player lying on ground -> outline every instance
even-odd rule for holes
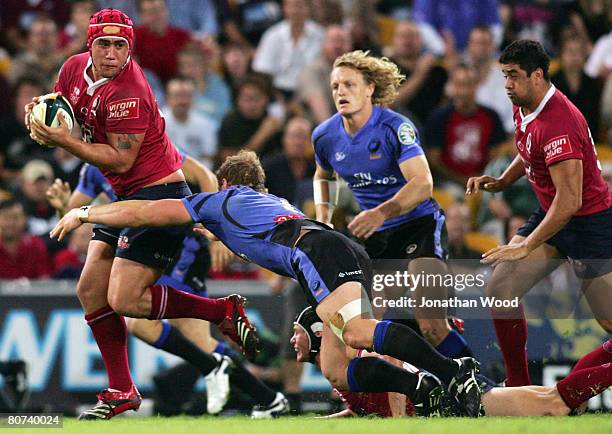
[[[257,418],[276,416],[288,410],[288,403],[283,395],[272,390],[245,368],[239,356],[223,341],[218,341],[210,335],[210,322],[191,318],[170,319],[165,321],[129,318],[127,322],[128,330],[141,340],[155,347],[179,356],[200,370],[206,381],[207,409],[208,414],[218,414],[228,401],[230,394],[230,382],[252,397],[254,405],[251,416]],[[197,234],[185,236],[181,251],[173,263],[156,283],[168,285],[185,292],[207,298],[205,282],[212,261],[212,269],[222,269],[227,260],[234,255],[220,242],[208,242],[207,238]],[[69,184],[58,180],[48,189],[47,198],[62,217],[70,210],[92,203],[94,199],[106,203],[115,201],[117,197],[101,171],[93,165],[85,164],[80,173],[78,186],[71,195]],[[199,186],[200,191],[215,192],[218,188],[215,175],[191,157],[182,154],[185,177]],[[98,241],[106,242],[112,247],[117,245],[119,228],[97,228],[95,235]]]
[[[496,387],[494,382],[479,374],[476,376],[483,389],[482,401],[485,416],[564,416],[576,411],[592,397],[606,390],[612,383],[612,338],[595,350],[580,359],[569,375],[554,387],[534,386],[510,387]],[[411,398],[398,393],[356,393],[349,391],[335,389],[348,408],[329,417],[338,417],[375,415],[383,417],[395,417],[421,415],[422,407],[412,403]],[[320,367],[321,359],[320,349],[323,323],[311,307],[307,307],[297,317],[294,324],[291,342],[296,352],[297,362],[310,362]],[[419,388],[426,389],[425,382],[431,381],[431,377],[409,364],[370,352],[347,349],[345,357],[349,359],[355,357],[375,357],[382,358],[420,377],[420,381],[413,394],[419,394]],[[448,416],[456,414],[454,406],[442,395],[439,405],[439,415]]]
[[[354,358],[343,364],[337,362],[348,347],[359,349],[371,349],[426,369],[435,375],[447,386],[452,397],[460,403],[466,415],[477,416],[480,412],[480,390],[474,376],[478,371],[478,364],[473,358],[451,359],[443,356],[411,329],[403,325],[373,319],[366,291],[370,284],[372,272],[370,260],[362,247],[345,236],[316,221],[306,219],[303,213],[284,200],[265,192],[265,175],[255,152],[241,151],[237,156],[228,157],[217,173],[221,192],[215,193],[200,193],[181,200],[141,201],[125,201],[71,211],[63,217],[51,233],[52,237],[61,239],[84,222],[100,223],[113,227],[143,227],[201,223],[236,254],[276,273],[296,279],[301,285],[307,298],[324,322],[322,342],[322,369],[324,374],[336,387],[353,391],[395,391],[409,395],[415,380],[403,370],[376,358]]]

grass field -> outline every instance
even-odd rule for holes
[[[481,434],[531,433],[546,434],[563,434],[612,433],[612,415],[602,415],[556,418],[550,417],[528,418],[434,419],[418,419],[414,418],[396,419],[365,418],[321,420],[305,417],[296,417],[254,421],[244,417],[220,418],[205,417],[141,418],[120,418],[105,422],[79,422],[74,419],[64,419],[64,429],[25,429],[36,434],[48,433],[105,434],[138,434],[142,433],[187,434],[209,433],[214,434],[375,434],[390,434],[394,433],[411,434]]]

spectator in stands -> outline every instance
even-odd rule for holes
[[[194,105],[194,110],[200,114],[207,117],[214,123],[216,128],[218,128],[224,116],[231,108],[231,92],[229,88],[222,78],[212,70],[211,62],[204,58],[202,51],[198,46],[190,44],[185,47],[179,54],[178,59],[178,71],[179,75],[190,78],[195,82]]]
[[[177,73],[177,60],[179,52],[192,40],[191,34],[186,30],[169,25],[169,14],[165,0],[138,0],[140,19],[140,25],[134,29],[135,39],[133,53],[141,66],[153,72],[165,83]]]
[[[62,64],[64,59],[61,52],[58,47],[58,33],[57,24],[48,15],[39,15],[34,20],[29,28],[26,49],[16,57],[12,64],[10,75],[10,79],[11,83],[15,83],[21,78],[25,76],[34,76],[40,81],[44,83],[46,88],[51,88],[55,81],[55,76]]]
[[[20,191],[16,192],[15,197],[19,199],[27,216],[28,232],[34,235],[43,237],[47,243],[47,247],[51,250],[60,247],[56,241],[50,239],[48,235],[57,222],[57,217],[54,209],[48,202],[46,196],[46,191],[53,184],[54,174],[51,165],[44,160],[34,159],[27,163],[22,170],[21,177]]]
[[[281,119],[268,113],[268,108],[271,98],[271,91],[267,81],[259,75],[251,75],[239,85],[235,109],[224,117],[219,130],[219,148],[218,159],[220,163],[228,156],[236,153],[243,148],[254,150],[261,156],[272,153],[280,148],[280,143],[278,134],[282,125]]]
[[[12,177],[16,176],[17,172],[32,158],[41,158],[45,155],[49,155],[49,151],[44,149],[39,145],[29,136],[29,132],[23,123],[24,107],[27,103],[31,102],[32,98],[44,94],[47,90],[38,79],[25,76],[18,80],[14,87],[15,91],[14,104],[6,104],[11,106],[11,111],[6,115],[0,119],[0,153],[4,155],[5,159],[5,165],[8,172],[7,176]]]
[[[469,207],[464,203],[455,203],[446,210],[446,226],[448,237],[448,253],[449,259],[466,259],[475,260],[481,258],[481,254],[467,247],[465,243],[465,236],[470,231],[471,225],[471,219]]]
[[[381,56],[381,48],[379,34],[379,27],[378,18],[375,5],[376,0],[364,0],[353,2],[350,10],[349,27],[354,50],[370,51],[374,56]]]
[[[252,65],[255,71],[268,74],[272,77],[274,86],[288,98],[292,97],[296,87],[299,73],[305,66],[317,58],[319,54],[323,37],[323,28],[309,19],[309,5],[302,0],[283,0],[283,11],[285,19],[269,28],[264,34],[258,46]]]
[[[496,41],[500,43],[502,31],[499,13],[499,0],[414,0],[413,7],[413,16],[423,33],[426,46],[437,55],[443,55],[445,48],[445,38],[452,38],[457,49],[461,52],[466,48],[471,30],[478,25],[484,25],[491,29]]]
[[[71,189],[74,189],[78,184],[80,169],[83,164],[82,160],[60,147],[55,147],[51,154],[52,158],[50,162],[54,173],[54,177],[61,179],[69,183]]]
[[[306,154],[311,148],[312,123],[304,117],[295,116],[287,122],[282,138],[283,151],[277,153],[264,160],[262,164],[266,174],[266,185],[270,193],[286,199],[295,206],[302,209],[306,200],[311,200],[313,195],[312,186],[312,178],[315,167],[313,157]]]
[[[595,44],[590,54],[585,67],[585,72],[590,76],[594,78],[599,78],[603,80],[610,76],[612,69],[612,31],[611,31],[598,39]]]
[[[60,279],[78,279],[82,271],[87,253],[89,242],[92,237],[92,225],[88,224],[84,224],[72,232],[66,248],[58,252],[54,259],[53,274],[53,278]]]
[[[217,131],[213,121],[193,110],[193,97],[195,90],[194,82],[190,78],[176,77],[169,81],[166,87],[166,98],[167,106],[162,110],[166,121],[166,131],[174,144],[182,151],[206,165],[211,169],[217,152]]]
[[[12,197],[12,190],[11,181],[8,175],[8,173],[5,167],[5,160],[4,155],[0,153],[0,201],[6,200]]]
[[[313,21],[325,28],[332,25],[342,25],[344,20],[343,8],[340,0],[311,0],[311,12]]]
[[[586,60],[586,45],[584,40],[574,35],[570,35],[562,40],[560,50],[560,70],[551,76],[551,80],[555,86],[571,100],[581,112],[587,121],[592,134],[595,138],[599,137],[600,105],[602,89],[600,83],[597,79],[590,77],[583,71]]]
[[[177,27],[190,32],[198,39],[210,36],[217,36],[219,29],[219,24],[217,18],[219,5],[225,3],[225,0],[165,0],[166,6],[170,12],[169,17],[169,25],[173,27]],[[138,0],[96,0],[99,9],[110,8],[119,9],[131,17],[134,23],[140,25],[142,21],[138,5]]]
[[[320,56],[313,62],[305,66],[299,76],[297,90],[300,100],[304,102],[311,113],[314,119],[317,124],[321,123],[329,118],[335,112],[335,108],[331,91],[329,85],[333,62],[338,57],[346,52],[352,51],[352,45],[349,32],[339,25],[332,25],[326,28]]]
[[[493,35],[490,29],[485,26],[476,26],[470,33],[468,44],[464,59],[466,63],[472,65],[476,70],[478,74],[478,85],[476,99],[479,104],[489,107],[496,111],[502,121],[506,133],[510,135],[514,135],[513,107],[511,102],[506,94],[505,85],[505,81],[497,60],[495,53],[495,47]]]
[[[243,0],[236,2],[230,7],[228,0],[222,0],[217,4],[223,4],[220,8],[220,12],[223,18],[223,28],[225,36],[232,44],[245,45],[252,47],[256,47],[265,31],[273,25],[282,20],[283,16],[281,6],[281,0]]]
[[[0,3],[0,40],[6,47],[12,53],[24,50],[28,47],[29,41],[24,37],[28,32],[35,20],[42,14],[50,17],[58,26],[62,27],[68,22],[70,9],[67,0],[39,0],[35,1],[13,0],[2,0]]]
[[[444,87],[447,80],[447,72],[442,66],[438,65],[434,54],[423,52],[421,32],[413,21],[398,21],[395,28],[392,46],[387,56],[400,67],[400,72],[406,76],[406,81],[401,85],[395,107],[399,111],[407,114],[410,118],[415,118],[418,123],[423,124],[431,113],[441,102],[444,95]]]
[[[222,66],[226,83],[230,86],[232,92],[232,96],[235,100],[237,93],[237,88],[240,82],[244,80],[251,72],[252,51],[247,45],[227,44],[222,51]]]
[[[26,232],[27,219],[22,206],[17,200],[11,199],[0,202],[0,279],[35,278],[47,277],[50,273],[50,261],[46,246],[42,239]]]
[[[87,51],[87,32],[89,25],[89,19],[96,11],[96,6],[93,0],[72,0],[70,7],[70,21],[62,30],[59,37],[59,44],[62,50],[62,57],[67,58],[72,55]]]
[[[445,187],[456,196],[462,197],[464,192],[467,179],[482,172],[495,150],[506,138],[499,118],[495,112],[477,103],[475,98],[477,83],[476,71],[471,66],[461,65],[452,70],[449,86],[451,104],[433,112],[425,128],[425,143],[429,161],[434,173],[436,183]]]

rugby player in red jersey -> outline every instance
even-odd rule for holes
[[[596,318],[605,330],[612,333],[612,195],[602,175],[591,135],[584,117],[569,99],[551,84],[548,75],[549,58],[540,43],[529,40],[518,40],[506,47],[500,58],[501,67],[505,77],[507,93],[514,105],[515,137],[518,155],[499,179],[487,175],[468,179],[466,194],[477,194],[480,190],[499,192],[526,174],[541,204],[508,245],[499,246],[485,253],[482,262],[496,266],[487,290],[488,295],[504,299],[520,298],[536,283],[555,269],[564,257],[570,261],[582,283],[582,289]],[[505,362],[508,387],[530,384],[526,354],[527,325],[522,307],[512,309],[493,309],[492,314],[496,331]]]
[[[130,57],[134,42],[133,23],[127,15],[116,9],[104,9],[91,16],[88,32],[88,51],[69,58],[62,67],[54,91],[59,92],[70,101],[82,133],[82,139],[71,136],[65,121],[57,128],[51,128],[28,117],[38,97],[25,107],[25,121],[33,138],[43,145],[61,147],[81,159],[100,168],[120,200],[181,198],[191,194],[181,170],[181,157],[165,133],[165,123],[143,71]],[[256,354],[257,338],[244,313],[242,297],[235,295],[216,300],[185,293],[168,286],[154,284],[179,248],[187,227],[124,229],[120,234],[116,249],[101,240],[105,238],[105,227],[97,226],[89,246],[86,263],[76,292],[85,311],[85,318],[93,333],[103,358],[109,379],[109,388],[98,394],[98,403],[80,416],[86,419],[108,419],[129,409],[138,409],[141,399],[129,373],[125,320],[121,315],[148,319],[195,318],[216,323],[231,338],[241,345],[250,359]],[[238,336],[237,327],[248,330]]]
[[[478,373],[476,377],[483,391],[482,400],[484,416],[563,416],[579,413],[590,398],[605,391],[612,383],[612,338],[593,351],[581,358],[574,367],[569,375],[552,387],[538,386],[506,387],[496,387],[493,381]],[[435,395],[439,400],[435,406],[430,406],[430,414],[425,413],[422,405],[413,403],[410,398],[403,394],[392,392],[353,392],[345,390],[334,389],[346,405],[347,409],[325,417],[342,417],[376,415],[382,417],[396,417],[420,415],[453,416],[459,414],[451,401],[442,394]],[[294,323],[291,343],[294,347],[297,361],[302,363],[309,362],[320,367],[320,351],[323,323],[311,307],[307,307],[297,316]],[[386,361],[418,375],[425,381],[431,380],[415,367],[407,363],[388,357],[384,357]],[[383,357],[375,352],[351,350],[355,352],[346,357]],[[425,389],[422,381],[417,384],[417,389]],[[431,415],[431,410],[437,411]]]

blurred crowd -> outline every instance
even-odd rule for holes
[[[531,38],[542,42],[552,58],[551,81],[572,100],[585,116],[601,157],[610,159],[612,140],[612,0],[603,0],[191,0],[2,0],[0,7],[0,167],[0,279],[56,277],[78,277],[85,256],[91,229],[85,225],[64,244],[49,240],[47,235],[58,219],[45,194],[56,177],[68,182],[74,190],[82,162],[61,149],[43,148],[32,140],[23,123],[23,107],[31,98],[51,91],[60,66],[70,55],[85,51],[89,17],[99,8],[119,7],[135,20],[135,42],[132,55],[145,70],[166,121],[167,132],[176,146],[214,170],[225,157],[245,148],[257,151],[265,167],[268,189],[313,215],[312,188],[314,161],[310,137],[314,127],[335,113],[328,80],[335,57],[358,48],[393,59],[406,77],[393,108],[409,117],[417,126],[434,175],[435,196],[446,211],[451,258],[473,258],[492,244],[505,241],[538,205],[526,178],[500,194],[484,194],[476,200],[464,201],[466,178],[485,172],[499,176],[514,157],[512,107],[504,88],[504,79],[497,65],[498,51],[515,38]],[[358,209],[345,190],[334,223],[341,231]],[[258,275],[240,264],[221,277]]]

